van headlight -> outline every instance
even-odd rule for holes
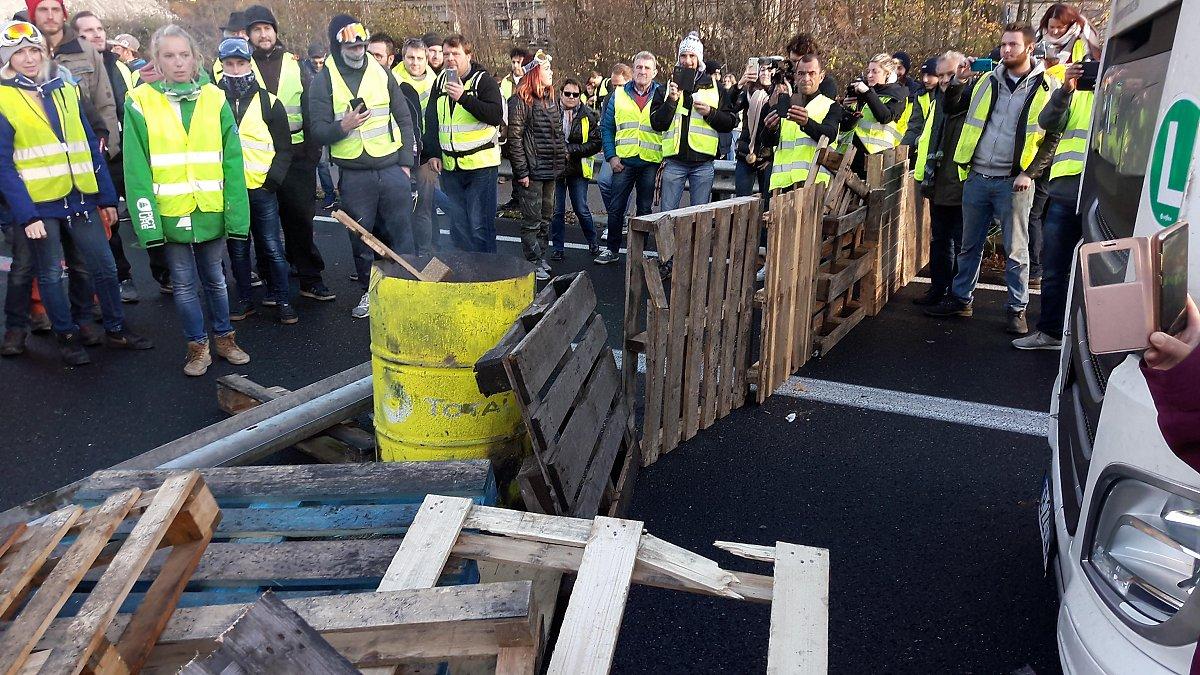
[[[1118,596],[1120,609],[1132,619],[1140,623],[1152,625],[1166,621],[1185,605],[1195,586],[1200,570],[1200,503],[1136,479],[1124,478],[1114,482],[1104,499],[1094,532],[1089,563],[1100,580]]]

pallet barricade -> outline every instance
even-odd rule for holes
[[[908,146],[900,147],[873,155],[867,159],[867,183],[871,190],[868,206],[867,240],[876,245],[876,253],[869,279],[869,292],[866,304],[869,315],[877,315],[894,294],[915,278],[928,261],[928,249],[930,234],[927,215],[918,216],[918,192],[909,172]]]

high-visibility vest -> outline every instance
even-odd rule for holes
[[[403,146],[400,129],[392,115],[388,80],[391,76],[386,69],[373,59],[367,59],[357,96],[362,98],[370,115],[366,122],[330,147],[330,155],[334,158],[350,160],[357,158],[365,152],[372,157],[386,157],[399,151]],[[326,67],[329,71],[332,85],[332,104],[335,121],[340,121],[349,109],[351,100],[355,97],[346,84],[335,61],[328,61]]]
[[[695,110],[694,106],[696,102],[704,103],[715,109],[719,106],[721,96],[715,85],[696,90],[692,95],[693,107],[685,109],[682,94],[677,103],[676,110],[669,129],[662,134],[663,157],[670,157],[679,154],[680,146],[679,136],[684,117],[690,117],[687,144],[695,152],[715,157],[718,149],[719,135]]]
[[[414,79],[406,70],[403,63],[402,63],[393,68],[392,72],[397,77],[398,81],[409,84],[418,93],[420,105],[420,109],[423,114],[426,111],[428,102],[430,98],[436,76],[431,71],[427,69],[425,78],[421,80]]]
[[[265,107],[270,110],[278,100],[276,96],[261,89],[249,102],[238,127],[243,153],[244,173],[248,189],[260,188],[264,184],[276,152],[269,126],[263,116],[264,102],[259,98],[265,93],[267,97]]]
[[[442,152],[443,167],[449,170],[471,170],[499,166],[501,159],[500,148],[498,144],[499,127],[482,123],[463,106],[455,102],[447,94],[437,97],[438,137]],[[463,83],[465,92],[473,91],[484,73],[480,71]]]
[[[223,140],[221,130],[221,112],[226,103],[225,92],[212,84],[201,85],[188,129],[184,129],[180,113],[167,97],[152,86],[135,87],[129,94],[134,108],[142,114],[146,121],[153,188],[161,215],[172,217],[188,216],[196,211],[218,213],[224,210]]]
[[[134,74],[124,62],[117,60],[115,63],[118,71],[126,85],[126,90],[132,89],[134,85]],[[122,105],[124,102],[118,102],[118,105]]]
[[[301,101],[304,90],[299,63],[296,57],[290,53],[285,53],[282,58],[277,92],[272,92],[283,102],[288,118],[292,144],[298,144],[304,142],[303,127],[303,110]],[[252,71],[260,87],[267,90],[267,86],[257,63],[252,58],[251,63]],[[223,75],[223,67],[219,60],[214,63],[214,82],[219,82]]]
[[[650,120],[650,102],[643,108],[639,108],[633,97],[628,94],[623,86],[613,91],[613,97],[616,153],[619,158],[628,158],[637,157],[649,163],[660,163],[663,158],[663,145],[662,136],[652,128]]]
[[[512,96],[514,89],[514,82],[511,75],[509,75],[502,79],[499,85],[503,100],[507,101]]]
[[[9,121],[14,131],[14,164],[25,185],[31,199],[36,203],[55,201],[66,196],[74,189],[84,194],[95,194],[99,192],[90,148],[81,118],[78,86],[68,84],[50,93],[65,138],[61,140],[50,124],[41,103],[36,102],[19,88],[10,86],[0,86],[0,113]]]
[[[918,183],[924,180],[927,167],[934,124],[934,119],[937,113],[936,109],[937,103],[930,92],[926,92],[917,99],[922,108],[924,116],[924,126],[918,140],[917,153],[914,169],[914,178]]]
[[[853,134],[858,137],[861,143],[869,154],[875,154],[898,146],[903,136],[898,126],[898,120],[883,124],[877,121],[869,106],[864,106],[862,110],[862,117],[853,129]],[[893,96],[879,95],[881,102],[885,104],[893,100]]]
[[[780,142],[774,153],[769,190],[784,189],[806,181],[816,158],[818,142],[802,130],[801,125],[784,118],[780,123]],[[826,96],[819,94],[805,106],[811,120],[820,123],[825,119],[834,101]],[[830,177],[829,172],[823,168],[819,168],[817,183],[828,184]]]
[[[906,102],[904,111],[901,116],[896,122],[896,129],[901,140],[902,140],[908,129],[914,107],[911,95]]]
[[[959,174],[962,181],[967,178],[977,145],[982,135],[993,105],[994,89],[998,84],[995,75],[991,74],[980,79],[973,88],[971,99],[953,159],[958,166]],[[1045,136],[1045,132],[1037,123],[1038,116],[1049,99],[1051,92],[1059,86],[1058,80],[1043,72],[1036,77],[1040,80],[1033,85],[1033,100],[1026,105],[1027,115],[1022,135],[1017,138],[1023,142],[1019,161],[1021,170],[1028,169]]]
[[[591,180],[594,174],[593,158],[589,156],[581,159],[582,176],[586,179]],[[581,144],[586,144],[589,136],[590,128],[590,121],[587,115],[583,115],[581,120],[582,138]]]
[[[1058,144],[1053,158],[1049,176],[1051,180],[1062,177],[1082,174],[1087,151],[1090,126],[1094,102],[1094,91],[1075,91],[1072,97],[1066,127]]]

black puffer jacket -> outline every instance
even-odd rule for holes
[[[507,132],[509,155],[514,179],[530,178],[534,180],[554,180],[561,176],[565,169],[567,155],[562,123],[562,110],[556,98],[534,100],[532,106],[528,105],[518,96],[514,95],[508,102],[509,119]]]

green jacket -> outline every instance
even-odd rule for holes
[[[224,211],[220,213],[194,212],[190,217],[190,227],[180,227],[181,218],[160,215],[155,197],[149,158],[149,142],[145,117],[133,106],[132,99],[127,97],[125,104],[124,140],[124,169],[126,194],[136,235],[143,247],[153,247],[167,242],[185,244],[200,243],[228,236],[235,239],[247,239],[250,215],[241,144],[233,114],[226,101],[221,113],[221,131],[223,140],[224,198]],[[179,105],[184,127],[189,128],[196,102],[183,100]],[[148,85],[161,92],[168,83],[156,82]]]

